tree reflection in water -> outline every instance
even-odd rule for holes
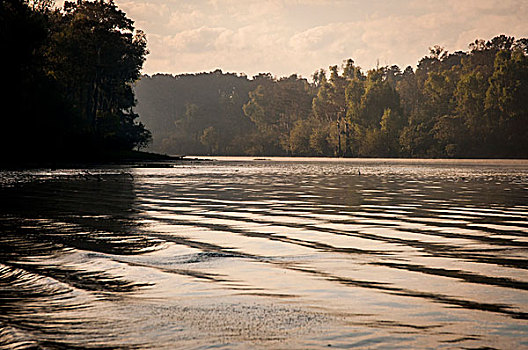
[[[104,318],[104,299],[117,299],[124,293],[131,293],[149,284],[138,281],[130,281],[122,277],[114,266],[93,265],[91,258],[100,253],[124,255],[139,254],[161,248],[161,242],[136,233],[138,224],[134,218],[134,203],[135,199],[133,178],[124,174],[105,174],[89,177],[82,174],[62,176],[22,183],[0,189],[0,283],[0,343],[7,347],[22,348],[38,346],[56,348],[82,348],[80,339],[92,338],[89,348],[120,347],[112,342],[112,334],[121,327],[115,320]]]

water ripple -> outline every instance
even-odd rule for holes
[[[246,348],[250,346],[278,348],[364,347],[397,348],[455,347],[520,348],[528,346],[523,340],[528,334],[528,205],[528,163],[519,161],[431,161],[369,160],[347,161],[309,160],[250,161],[235,159],[165,168],[109,169],[5,172],[0,175],[0,348],[12,349],[25,348]]]

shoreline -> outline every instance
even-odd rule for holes
[[[116,152],[104,154],[82,155],[74,159],[73,157],[58,157],[54,159],[50,158],[41,160],[31,159],[19,160],[15,161],[5,160],[0,164],[0,170],[19,170],[28,169],[49,168],[53,169],[62,168],[95,168],[105,166],[135,165],[141,167],[148,167],[153,165],[160,166],[169,166],[176,162],[199,161],[208,161],[205,159],[200,159],[183,155],[170,156],[170,155],[149,152],[137,151],[127,151],[125,152]]]
[[[55,169],[63,168],[67,169],[80,168],[95,168],[113,166],[131,166],[143,168],[152,167],[170,167],[175,164],[182,162],[241,161],[274,162],[282,162],[286,161],[295,162],[341,162],[364,165],[382,162],[388,164],[443,164],[447,165],[458,164],[476,165],[484,163],[497,166],[514,164],[521,165],[528,163],[528,159],[518,158],[360,158],[292,156],[256,156],[190,155],[170,155],[151,152],[137,151],[125,151],[123,152],[113,152],[102,154],[80,155],[76,157],[63,157],[49,158],[42,160],[34,159],[16,160],[18,161],[4,160],[0,165],[0,170],[26,170],[42,168]]]

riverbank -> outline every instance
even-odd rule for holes
[[[142,164],[159,163],[172,163],[172,162],[193,160],[195,158],[187,158],[183,155],[179,156],[170,156],[170,155],[130,150],[132,151],[118,151],[101,153],[85,154],[80,154],[75,156],[59,157],[61,156],[38,157],[19,159],[4,159],[0,164],[0,169],[24,169],[47,168],[67,168],[90,167],[108,166],[117,165],[128,165],[138,163]]]

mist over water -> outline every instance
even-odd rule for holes
[[[427,348],[528,348],[528,161],[462,161],[274,159],[223,158],[212,162],[183,163],[168,167],[144,167],[0,172],[0,348],[250,348]]]

